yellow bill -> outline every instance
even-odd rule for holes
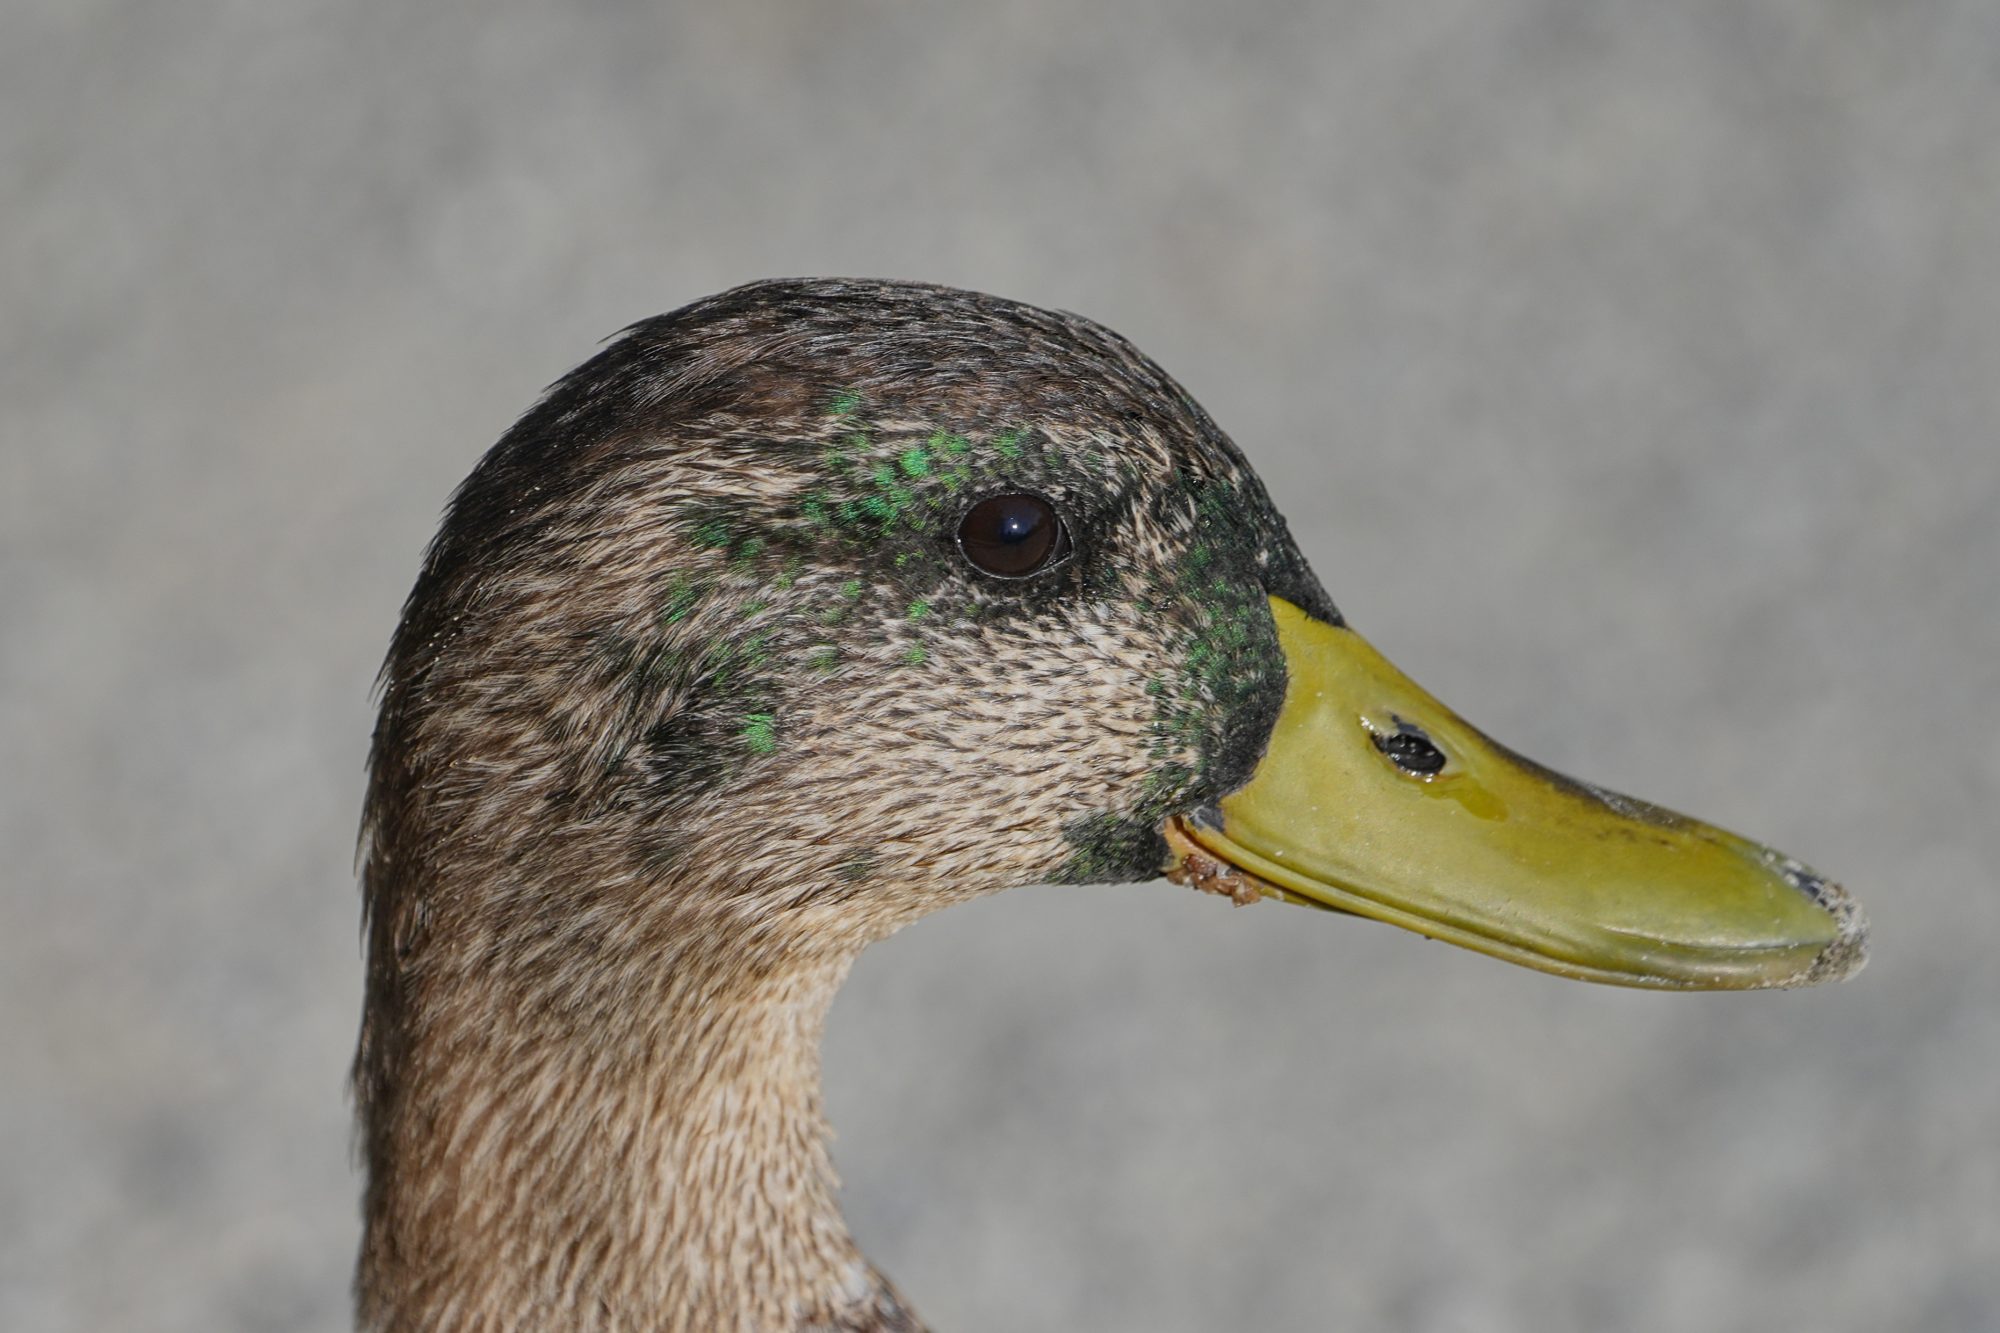
[[[1581,980],[1661,988],[1728,989],[1806,985],[1849,976],[1865,962],[1866,919],[1845,890],[1774,850],[1695,820],[1555,774],[1482,735],[1408,679],[1352,630],[1319,622],[1285,600],[1270,600],[1289,674],[1286,698],[1265,754],[1248,784],[1219,804],[1169,822],[1170,877],[1238,897],[1274,896],[1375,918],[1526,966]]]

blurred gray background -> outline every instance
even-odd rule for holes
[[[2000,297],[2000,9],[1989,3],[1410,1],[1345,4],[591,5],[24,1],[0,17],[0,876],[0,1327],[11,1330],[341,1329],[357,1221],[343,1084],[360,990],[352,849],[374,670],[445,496],[538,389],[625,323],[758,275],[918,276],[1082,311],[1130,335],[1191,387],[1261,467],[1342,608],[1393,658],[1471,718],[1544,761],[1755,833],[1847,880],[1877,924],[1871,970],[1827,992],[1677,998],[1564,984],[1370,924],[1223,903],[1168,886],[1022,891],[931,919],[869,954],[835,1010],[827,1061],[847,1209],[864,1244],[942,1330],[1855,1330],[2000,1329]]]

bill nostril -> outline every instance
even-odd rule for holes
[[[1396,730],[1390,733],[1370,729],[1370,738],[1377,749],[1407,774],[1418,777],[1431,777],[1442,771],[1447,765],[1447,757],[1422,730],[1400,718],[1395,718]]]

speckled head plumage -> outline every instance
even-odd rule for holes
[[[635,326],[565,379],[502,440],[461,488],[411,601],[388,664],[371,842],[393,837],[382,812],[406,805],[397,757],[420,756],[429,731],[456,730],[449,751],[484,750],[509,820],[619,830],[637,874],[721,856],[709,823],[755,810],[761,849],[730,849],[732,893],[762,878],[784,895],[858,893],[941,866],[968,892],[1035,880],[1122,880],[1158,874],[1164,816],[1213,800],[1248,777],[1282,699],[1284,675],[1264,598],[1270,592],[1338,620],[1241,454],[1182,388],[1120,337],[1088,321],[976,294],[909,284],[783,280],[746,286]],[[1058,568],[1020,581],[982,575],[955,548],[957,524],[978,498],[1014,491],[1046,495],[1068,523],[1075,554]]]
[[[751,1182],[794,1172],[789,1208],[821,1215],[696,1265],[686,1257],[736,1225],[709,1217],[758,1189],[690,1134],[701,1090],[673,1085],[688,1062],[798,1065],[793,1019],[742,1019],[735,1055],[682,1050],[687,1025],[726,1029],[737,1012],[820,1011],[855,950],[927,910],[1015,883],[1151,879],[1164,864],[1163,821],[1241,785],[1266,745],[1286,681],[1266,593],[1339,619],[1238,451],[1179,386],[1117,335],[1085,320],[970,293],[910,284],[783,280],[746,286],[635,326],[557,384],[486,456],[457,493],[409,600],[386,665],[363,835],[370,978],[355,1080],[370,1170],[360,1290],[369,1327],[431,1328],[444,1311],[507,1311],[573,1287],[612,1308],[677,1311],[672,1327],[764,1327],[795,1307],[830,1327],[914,1327],[839,1232],[817,1125],[815,1076],[737,1088],[731,1144],[766,1143]],[[961,518],[984,498],[1042,496],[1067,525],[1070,555],[1045,573],[1005,580],[977,570],[956,545]],[[574,1130],[664,1103],[684,1106],[650,1140],[635,1129],[613,1163]],[[633,1182],[672,1178],[665,1199]],[[591,1264],[570,1256],[592,1234]]]

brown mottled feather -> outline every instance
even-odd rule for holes
[[[1236,450],[1177,385],[1117,336],[1085,321],[976,295],[916,285],[802,281],[754,284],[637,326],[559,384],[489,453],[458,493],[412,593],[385,667],[362,840],[369,976],[354,1079],[369,1179],[357,1286],[360,1326],[373,1330],[918,1330],[916,1318],[858,1252],[840,1219],[819,1100],[818,1041],[831,997],[860,949],[930,910],[1017,883],[1150,878],[1162,863],[1161,822],[1238,784],[1263,747],[1282,689],[1265,590],[1337,618]],[[950,535],[971,497],[1021,488],[1051,497],[1076,529],[1077,556],[1060,570],[1015,585],[981,577],[956,555]]]

